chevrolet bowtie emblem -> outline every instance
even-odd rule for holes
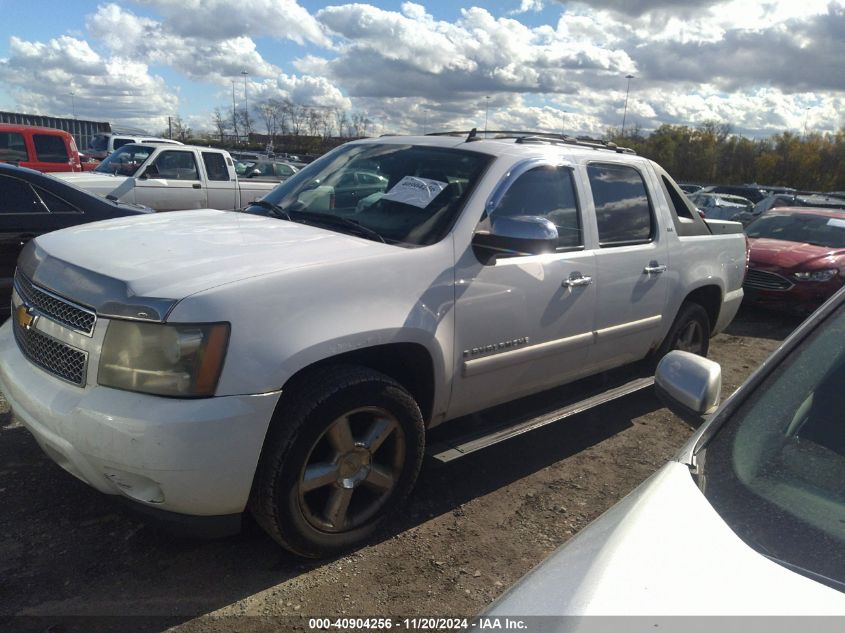
[[[31,313],[30,309],[27,305],[23,304],[17,307],[15,315],[18,324],[23,328],[28,330],[32,328],[36,320],[36,316]]]

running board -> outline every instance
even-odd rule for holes
[[[428,455],[438,461],[445,463],[456,460],[469,454],[578,414],[593,408],[652,386],[655,379],[651,376],[638,378],[605,390],[599,393],[540,414],[529,414],[527,418],[513,420],[513,415],[504,420],[501,415],[496,416],[496,408],[482,414],[485,428],[453,438],[440,440],[430,445],[427,450]]]

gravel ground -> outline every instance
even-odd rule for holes
[[[372,544],[340,559],[307,563],[285,554],[249,520],[240,536],[214,541],[179,538],[162,531],[65,473],[48,459],[0,400],[0,628],[40,631],[104,630],[251,631],[305,629],[308,616],[470,616],[480,611],[533,566],[650,475],[682,445],[693,430],[660,406],[650,389],[446,465],[427,463],[406,511]],[[710,356],[723,365],[723,394],[731,393],[798,323],[798,319],[744,309],[728,331],[713,339]],[[75,619],[87,615],[150,616],[118,621]]]

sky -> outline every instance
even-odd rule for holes
[[[233,96],[238,108],[274,98],[367,116],[371,133],[417,133],[487,126],[491,129],[530,130],[599,136],[625,123],[649,131],[666,124],[697,126],[707,121],[729,124],[735,133],[758,138],[786,131],[833,132],[842,127],[845,98],[845,0],[493,0],[431,0],[416,2],[389,0],[336,4],[314,0],[131,0],[92,2],[85,0],[0,0],[0,110],[84,118],[161,132],[170,116],[179,116],[195,131],[211,130],[214,108],[231,113]]]

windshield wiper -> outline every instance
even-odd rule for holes
[[[274,215],[288,221],[293,221],[289,213],[278,205],[263,199],[258,199],[250,203],[249,206],[259,206],[268,209]]]
[[[387,240],[378,232],[351,219],[326,213],[316,212],[303,212],[296,212],[297,220],[307,223],[312,220],[314,223],[349,228],[354,232],[361,236],[368,237],[386,244]]]

